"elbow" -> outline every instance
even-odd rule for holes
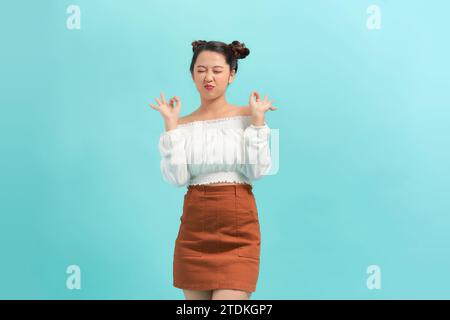
[[[189,181],[189,177],[187,176],[182,175],[178,176],[170,175],[163,175],[164,180],[171,185],[178,187],[186,186]]]
[[[173,177],[175,178],[171,180],[171,184],[177,187],[182,187],[187,185],[190,179],[189,175],[179,175],[181,176]]]
[[[255,177],[254,180],[258,180],[267,175],[271,168],[271,163],[268,163],[266,166],[260,167],[258,171],[255,173]]]
[[[263,177],[267,175],[271,169],[272,165],[272,163],[269,159],[269,161],[263,164],[253,165],[247,165],[244,171],[245,175],[251,180],[259,180]]]
[[[187,185],[190,180],[190,176],[189,172],[185,166],[184,167],[168,168],[163,161],[162,163],[161,161],[161,170],[164,181],[174,186],[181,187]]]

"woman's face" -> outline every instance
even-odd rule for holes
[[[214,99],[225,94],[228,84],[231,84],[234,79],[234,70],[230,73],[229,65],[226,62],[224,55],[216,52],[205,50],[200,53],[197,57],[196,63],[195,63],[192,76],[198,90],[203,99]],[[206,84],[213,86],[212,90],[208,90],[205,86]]]

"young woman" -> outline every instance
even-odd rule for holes
[[[161,170],[164,180],[176,186],[187,186],[179,230],[175,245],[173,265],[173,285],[183,290],[186,299],[249,299],[251,294],[256,288],[259,273],[261,236],[256,202],[252,190],[252,181],[260,178],[272,168],[269,145],[270,129],[265,120],[265,111],[278,109],[266,98],[261,101],[259,92],[251,92],[249,106],[239,107],[227,102],[225,96],[226,89],[233,81],[238,68],[237,60],[245,58],[250,52],[243,43],[234,40],[231,44],[215,41],[198,40],[192,43],[193,55],[190,67],[192,78],[200,94],[201,104],[195,111],[180,119],[181,99],[174,95],[167,104],[164,93],[160,92],[161,100],[155,98],[157,105],[149,105],[161,113],[165,123],[165,132],[161,133],[159,143],[161,158]]]

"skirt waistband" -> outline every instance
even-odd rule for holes
[[[251,192],[253,188],[252,185],[246,184],[235,184],[231,185],[189,185],[188,188],[188,192],[191,191],[197,191],[207,193],[215,193],[213,192],[222,193],[233,193],[237,194],[240,191],[246,190]]]

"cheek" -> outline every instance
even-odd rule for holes
[[[223,74],[221,74],[217,76],[216,79],[217,82],[221,84],[220,85],[226,86],[228,82],[228,76]]]
[[[202,85],[204,81],[203,81],[202,77],[197,75],[194,80],[194,81],[197,86],[202,86]]]

